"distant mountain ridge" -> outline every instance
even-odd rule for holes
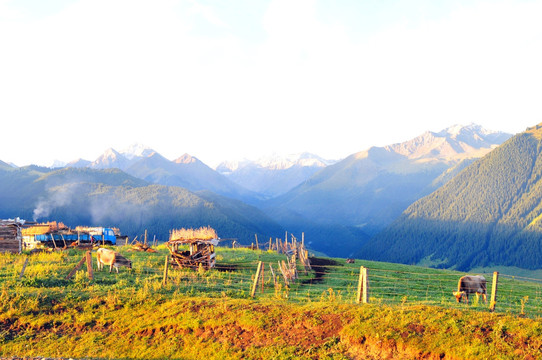
[[[283,195],[268,201],[264,208],[272,214],[277,221],[285,221],[293,213],[321,224],[338,224],[356,227],[370,234],[375,234],[389,224],[397,217],[413,202],[433,191],[448,178],[442,175],[464,161],[478,158],[486,154],[512,135],[504,133],[486,130],[478,125],[471,124],[466,126],[456,125],[439,132],[427,132],[411,140],[383,147],[373,147],[350,156],[332,165],[327,166],[303,183]]]
[[[493,151],[470,165],[436,191],[410,205],[397,220],[365,245],[358,255],[364,258],[412,264],[423,262],[438,266],[466,271],[475,267],[502,265],[530,269],[540,268],[542,263],[542,181],[542,123],[513,137]]]
[[[223,162],[214,170],[195,157],[185,153],[173,161],[167,159],[152,149],[140,144],[135,144],[120,152],[110,148],[92,162],[81,159],[67,163],[66,167],[89,167],[95,169],[118,168],[134,176],[154,183],[171,186],[181,186],[192,191],[209,190],[221,195],[245,201],[254,204],[264,199],[274,197],[291,189],[307,179],[322,168],[334,162],[309,153],[294,154],[287,156],[272,156],[259,159],[255,161],[246,160],[242,161]]]
[[[135,177],[154,183],[169,186],[177,186],[185,188],[191,191],[209,190],[221,195],[230,197],[252,203],[256,202],[259,198],[258,194],[249,191],[220,174],[189,154],[185,154],[172,161],[167,159],[152,149],[140,144],[135,144],[122,151],[118,151],[112,148],[107,149],[102,155],[92,162],[80,159],[69,163],[65,167],[86,167],[94,169],[108,169],[117,168]]]
[[[255,160],[247,160],[232,162],[224,162],[219,165],[216,170],[238,184],[249,190],[259,193],[266,198],[272,198],[285,193],[309,178],[315,173],[336,161],[324,159],[316,155],[308,153],[301,153],[284,156],[271,156],[262,158]]]
[[[112,148],[107,149],[105,152],[94,161],[90,163],[89,167],[97,169],[118,168],[122,170],[125,170],[138,161],[151,156],[157,152],[152,149],[140,144],[135,144],[120,152]]]
[[[391,145],[383,147],[387,150],[414,160],[445,161],[455,161],[467,158],[479,157],[490,150],[507,140],[512,135],[501,132],[488,130],[479,125],[473,124],[464,126],[455,125],[436,133],[428,131],[413,139],[405,142]]]
[[[284,156],[274,155],[264,157],[254,160],[228,161],[220,163],[217,167],[216,170],[224,174],[230,172],[234,172],[242,168],[249,166],[253,166],[270,169],[271,170],[284,170],[294,166],[313,166],[324,167],[337,161],[333,160],[326,160],[317,155],[305,152],[305,153],[292,154]]]

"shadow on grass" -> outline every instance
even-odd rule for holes
[[[305,280],[301,284],[316,284],[324,282],[324,278],[326,273],[330,272],[329,266],[337,266],[342,265],[336,261],[332,259],[324,258],[313,257],[309,257],[310,264],[313,268],[312,270],[316,276],[314,278]]]

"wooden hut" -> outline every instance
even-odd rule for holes
[[[197,229],[181,229],[172,231],[167,245],[172,257],[171,265],[183,268],[188,268],[196,270],[201,266],[203,269],[207,270],[214,267],[216,262],[216,257],[214,247],[218,245],[219,240],[215,230],[209,227]],[[188,245],[189,250],[180,250],[178,247]]]
[[[50,223],[45,223],[43,224],[34,224],[30,226],[26,226],[21,229],[23,245],[23,249],[28,250],[38,248],[44,246],[42,242],[36,240],[36,235],[44,235],[52,231],[52,227]]]
[[[21,227],[23,223],[18,220],[13,220],[0,220],[0,252],[20,253],[22,250],[22,240]]]

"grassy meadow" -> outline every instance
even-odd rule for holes
[[[262,358],[397,359],[447,358],[454,359],[534,359],[542,357],[542,326],[539,321],[542,311],[542,285],[534,280],[500,275],[499,279],[496,312],[490,313],[487,305],[473,297],[469,304],[457,304],[452,294],[462,273],[403,265],[355,260],[355,264],[347,264],[345,259],[312,257],[312,270],[306,272],[298,265],[299,278],[293,284],[286,285],[276,264],[287,257],[275,252],[217,247],[217,267],[209,271],[169,269],[167,281],[163,283],[164,264],[168,250],[161,245],[156,253],[137,252],[123,247],[117,249],[134,264],[132,269],[120,268],[119,272],[97,271],[93,254],[94,280],[89,279],[85,265],[70,279],[65,278],[86,253],[76,250],[22,255],[0,254],[0,356],[36,356],[108,359],[257,359]],[[369,289],[369,304],[356,304],[360,266],[368,267]],[[250,295],[259,260],[264,263],[263,282],[259,281],[254,298]],[[492,286],[492,274],[486,274],[489,294]],[[22,278],[20,273],[27,258],[27,264]]]

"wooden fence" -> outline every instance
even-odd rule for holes
[[[452,293],[457,287],[458,279],[464,274],[457,272],[356,260],[356,264],[348,264],[340,259],[311,258],[310,268],[306,268],[298,257],[296,262],[291,262],[291,257],[284,254],[271,255],[275,258],[274,262],[255,261],[225,260],[218,261],[216,267],[206,272],[187,270],[169,269],[169,259],[162,253],[130,253],[129,257],[133,262],[133,270],[124,269],[118,274],[106,272],[92,272],[91,252],[80,252],[78,256],[63,257],[59,254],[48,255],[59,258],[52,262],[43,257],[29,255],[19,256],[11,255],[0,259],[0,285],[9,290],[11,284],[24,281],[27,291],[58,291],[57,286],[61,286],[65,292],[81,290],[69,286],[76,271],[85,265],[89,281],[97,285],[92,291],[116,291],[115,282],[121,279],[135,290],[154,282],[162,291],[188,295],[225,296],[236,298],[272,299],[295,302],[326,301],[355,304],[393,305],[398,304],[420,304],[474,309],[482,311],[507,312],[534,317],[542,317],[542,280],[515,276],[499,273],[485,274],[489,300],[487,304],[473,300],[469,304],[457,303]],[[297,276],[289,278],[281,268],[283,263],[290,272],[296,271]],[[267,257],[269,253],[260,252]]]

